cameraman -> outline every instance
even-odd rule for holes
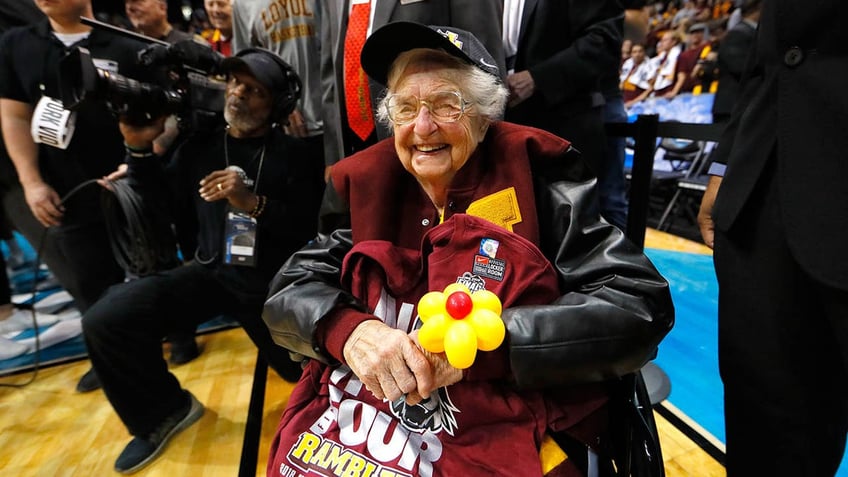
[[[63,202],[61,198],[88,180],[98,178],[114,170],[121,161],[123,145],[117,122],[103,103],[87,104],[76,113],[75,128],[67,141],[37,144],[30,132],[32,123],[41,124],[33,115],[39,102],[61,108],[52,98],[59,98],[61,81],[57,66],[65,53],[78,46],[88,48],[99,66],[110,71],[137,78],[143,73],[136,66],[136,54],[143,44],[90,28],[79,21],[82,16],[93,16],[90,0],[36,0],[37,7],[47,16],[42,21],[8,30],[0,41],[0,114],[5,145],[16,170],[28,208],[41,226],[49,228],[46,239],[48,253],[44,259],[64,287],[73,297],[76,305],[83,313],[110,285],[124,281],[124,272],[112,255],[100,203],[100,189],[95,185],[82,188]],[[38,246],[42,236],[37,225],[21,212],[10,216],[31,244]],[[97,388],[96,376],[87,372],[76,388],[82,392]]]
[[[290,254],[315,236],[318,206],[323,189],[322,169],[306,158],[301,142],[282,133],[271,125],[289,115],[299,96],[299,80],[293,69],[268,50],[247,49],[221,63],[228,76],[225,111],[226,128],[196,133],[179,146],[166,168],[152,154],[152,141],[162,130],[163,118],[143,128],[120,123],[128,147],[126,178],[146,201],[158,203],[164,211],[172,211],[177,228],[186,225],[198,229],[198,252],[190,264],[112,287],[83,317],[83,328],[92,363],[102,382],[104,392],[133,437],[115,463],[116,471],[129,474],[152,462],[173,435],[195,422],[203,414],[203,407],[169,372],[161,352],[161,338],[176,327],[200,323],[224,312],[236,317],[268,363],[285,379],[294,383],[300,375],[300,365],[290,360],[286,350],[274,344],[260,315],[270,280]],[[180,208],[190,209],[191,215],[180,212]]]

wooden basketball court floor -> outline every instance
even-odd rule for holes
[[[113,469],[114,460],[129,440],[127,432],[100,390],[82,395],[75,392],[77,379],[89,368],[88,360],[39,369],[34,381],[22,387],[8,387],[25,383],[32,377],[32,372],[0,377],[0,435],[0,476],[31,477],[83,476],[94,477],[117,475]],[[153,464],[134,475],[163,477],[180,476],[233,477],[244,475],[264,476],[269,447],[292,386],[270,371],[268,375],[256,468],[240,474],[243,438],[247,424],[257,351],[241,328],[235,328],[198,336],[204,353],[195,361],[172,369],[185,388],[190,390],[206,407],[206,413],[196,424],[176,436],[162,455]],[[656,413],[667,477],[718,477],[726,475],[723,466],[678,429]],[[646,246],[691,251],[697,245],[670,235],[650,232],[647,238]]]

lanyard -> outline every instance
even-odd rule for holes
[[[258,195],[259,189],[259,181],[263,167],[266,148],[267,138],[263,143],[261,148],[257,153],[260,158],[255,180],[253,187],[253,192]],[[225,162],[226,168],[230,166],[228,151],[228,128],[225,128],[224,133],[224,150]],[[245,165],[251,164],[255,160],[256,154],[250,162]],[[241,177],[244,182],[246,177]]]

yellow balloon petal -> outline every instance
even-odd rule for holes
[[[479,308],[490,310],[500,317],[502,311],[502,306],[501,302],[496,294],[486,289],[482,289],[476,291],[471,294],[472,301],[474,305],[475,310]]]
[[[464,320],[460,321],[454,321],[450,327],[446,330],[444,340],[444,347],[449,363],[454,367],[460,369],[465,369],[471,366],[475,360],[477,348],[477,339],[474,330],[471,325]]]
[[[505,337],[505,326],[500,316],[487,309],[476,309],[464,320],[470,323],[476,334],[477,340],[477,347],[483,351],[491,351],[497,349],[501,344]]]
[[[445,288],[443,292],[444,297],[448,297],[453,293],[458,291],[462,291],[470,295],[471,293],[468,287],[461,283],[452,283]]]
[[[445,351],[444,346],[446,327],[449,322],[443,313],[430,316],[418,331],[418,341],[424,349],[433,353],[441,353]]]
[[[422,296],[418,303],[417,312],[422,321],[426,321],[431,317],[438,314],[445,315],[445,296],[442,292],[436,291],[429,292]]]

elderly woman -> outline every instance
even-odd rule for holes
[[[388,88],[378,116],[391,125],[395,136],[336,164],[325,196],[319,237],[291,258],[275,278],[263,315],[277,343],[309,358],[302,379],[290,397],[269,461],[268,476],[313,472],[322,475],[580,475],[575,464],[556,448],[551,453],[547,433],[557,433],[591,446],[603,430],[605,394],[601,381],[638,370],[650,357],[674,320],[667,284],[647,260],[617,229],[599,220],[595,203],[595,180],[567,141],[542,131],[499,121],[508,96],[494,61],[473,35],[459,29],[394,22],[374,32],[363,47],[362,64],[368,75]],[[496,293],[502,301],[507,340],[494,351],[480,352],[470,369],[457,370],[440,354],[427,352],[419,345],[416,303],[422,295],[456,282]]]

